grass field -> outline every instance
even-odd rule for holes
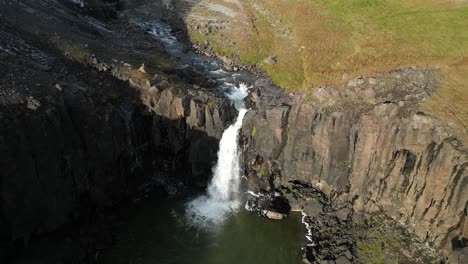
[[[443,86],[423,106],[424,111],[456,124],[467,133],[468,121],[468,3],[460,1],[437,0],[246,0],[238,1],[242,6],[242,15],[238,22],[227,29],[211,36],[211,45],[220,52],[230,56],[237,52],[242,62],[258,65],[270,75],[275,83],[291,91],[308,92],[314,87],[326,85],[338,86],[359,75],[376,75],[382,71],[410,66],[425,67],[441,67],[443,74]],[[268,64],[262,61],[269,56],[275,57],[278,63]],[[235,43],[234,47],[227,48],[223,46],[227,37]],[[211,0],[210,2],[227,2],[219,0]]]

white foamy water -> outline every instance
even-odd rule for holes
[[[240,84],[238,88],[233,85],[226,85],[227,92],[226,93],[227,97],[233,101],[239,113],[235,123],[230,126],[224,131],[219,144],[218,159],[216,164],[213,168],[213,177],[207,189],[207,194],[199,197],[188,203],[186,213],[191,222],[199,226],[211,227],[210,225],[222,222],[228,214],[238,209],[240,205],[239,196],[240,175],[238,141],[238,134],[239,130],[242,126],[243,119],[247,111],[242,100],[247,96],[248,87],[244,84]]]
[[[79,7],[82,7],[82,9],[85,5],[84,0],[72,0],[70,1],[76,4],[81,6]]]

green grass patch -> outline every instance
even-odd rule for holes
[[[206,106],[210,108],[215,108],[217,105],[215,102],[209,101],[205,103],[205,107]]]
[[[370,241],[362,242],[364,241],[359,241],[357,245],[358,249],[357,251],[358,255],[358,257],[361,261],[362,263],[375,264],[383,264],[384,262],[384,256],[382,248],[380,241]]]
[[[442,4],[432,1],[419,1],[357,0],[336,0],[330,1],[320,0],[317,1],[327,14],[339,21],[337,25],[342,26],[347,25],[352,30],[353,36],[360,43],[371,42],[367,38],[372,31],[379,31],[390,36],[394,43],[391,48],[400,49],[402,44],[413,46],[420,50],[424,55],[441,57],[450,56],[463,56],[467,55],[468,40],[468,4]]]
[[[267,175],[268,174],[268,170],[264,167],[261,165],[255,165],[257,166],[253,166],[252,169],[257,172],[261,177],[262,175],[262,177]]]

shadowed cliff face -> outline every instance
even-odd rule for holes
[[[350,83],[350,91],[340,92],[333,89],[320,88],[316,92],[312,101],[293,95],[285,96],[267,82],[258,81],[257,85],[261,89],[251,95],[253,109],[246,116],[242,131],[244,142],[244,165],[251,190],[291,187],[294,182],[301,182],[324,191],[326,195],[334,199],[352,201],[353,210],[367,212],[384,211],[421,237],[448,254],[454,249],[466,246],[467,237],[466,216],[467,205],[468,161],[460,143],[448,133],[438,121],[422,113],[416,112],[417,104],[437,85],[431,81],[435,72],[407,69],[387,74],[386,79],[359,79]]]
[[[157,44],[139,31],[117,25],[111,30],[91,18],[80,16],[55,1],[32,1],[22,4],[7,0],[0,5],[0,131],[0,259],[7,254],[14,241],[21,244],[33,236],[53,231],[69,223],[81,221],[82,217],[110,207],[126,198],[161,185],[172,195],[189,186],[206,184],[222,132],[232,121],[236,112],[233,105],[219,93],[205,87],[206,80],[188,71],[174,69]],[[58,19],[62,24],[48,24]],[[189,77],[194,85],[184,83]],[[148,66],[140,67],[144,62]]]

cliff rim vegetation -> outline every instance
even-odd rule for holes
[[[174,4],[185,10],[185,21],[191,41],[202,45],[218,54],[233,58],[242,63],[255,65],[266,72],[276,84],[291,92],[309,93],[316,86],[342,86],[354,78],[362,75],[369,76],[378,75],[389,70],[407,67],[427,67],[438,68],[442,72],[441,87],[422,104],[421,110],[443,120],[458,132],[463,141],[467,143],[468,121],[468,90],[466,76],[468,69],[468,4],[464,1],[434,0],[429,1],[413,0],[387,1],[351,0],[313,1],[267,0],[226,1],[218,0],[201,0]]]

